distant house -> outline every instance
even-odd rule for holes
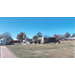
[[[59,42],[60,43],[59,39],[55,37],[51,36],[47,37],[40,37],[39,36],[38,41],[39,39],[41,44],[48,43],[55,43]],[[33,39],[33,41],[34,41],[34,40]]]
[[[6,45],[6,38],[2,38],[1,40],[0,38],[0,45]]]
[[[31,43],[32,45],[33,41],[32,39],[26,39],[29,41],[26,43],[30,44]]]
[[[72,37],[72,40],[75,40],[75,37]]]
[[[51,36],[47,38],[43,37],[41,37],[37,38],[41,41],[42,45],[44,43],[48,43],[55,42],[53,43],[60,42],[56,37]]]
[[[73,38],[67,38],[64,40],[75,40],[75,37],[71,37]]]
[[[9,40],[9,41],[8,45],[17,44],[21,43],[22,41],[15,39],[13,40]]]
[[[28,42],[32,42],[32,39],[28,39]]]
[[[31,39],[26,38],[26,39],[22,41],[22,44],[28,44],[33,43],[33,40]]]
[[[39,37],[38,39],[40,40],[43,45],[44,42],[44,37]]]

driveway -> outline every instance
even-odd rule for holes
[[[15,54],[10,51],[6,46],[0,46],[0,58],[17,58]]]

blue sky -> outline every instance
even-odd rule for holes
[[[21,32],[26,32],[24,33],[28,36],[26,37],[32,38],[35,34],[36,36],[37,32],[40,32],[44,35],[54,36],[52,35],[56,34],[62,34],[63,35],[67,32],[68,32],[72,35],[74,32],[74,17],[0,17],[0,34],[4,33],[5,32],[10,32],[13,39],[16,39],[17,34],[19,34]]]

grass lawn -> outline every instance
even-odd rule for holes
[[[22,45],[12,45],[8,46],[10,45],[7,46],[17,57],[22,58],[74,58],[74,45],[75,47],[74,41],[61,41],[61,43],[59,44],[54,44],[56,43],[50,44],[36,44]]]

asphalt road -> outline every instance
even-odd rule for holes
[[[0,58],[17,58],[15,54],[10,51],[6,46],[0,46]]]

